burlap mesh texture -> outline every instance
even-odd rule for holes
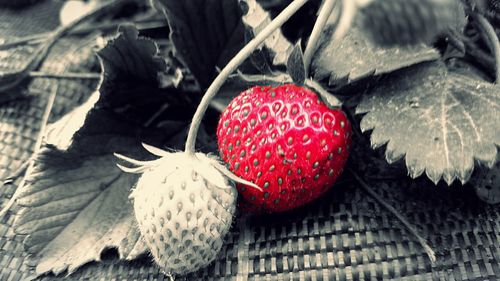
[[[246,218],[238,217],[217,260],[205,269],[177,280],[425,280],[498,280],[500,273],[499,261],[500,227],[498,206],[488,206],[477,200],[471,188],[451,189],[437,188],[422,181],[410,185],[406,182],[372,182],[378,193],[411,220],[438,253],[438,263],[432,267],[422,248],[395,218],[365,194],[357,184],[345,176],[339,180],[348,182],[337,186],[318,201],[306,207],[284,214]],[[53,83],[58,83],[58,97],[51,116],[52,122],[86,99],[97,88],[94,81],[34,79],[29,86],[31,97],[0,105],[0,179],[8,176],[30,157],[39,131],[41,119]],[[133,262],[110,260],[86,265],[69,277],[44,276],[42,280],[167,280],[147,256]],[[57,11],[61,1],[41,1],[42,8],[35,6],[36,14],[26,10],[21,15],[0,9],[0,37],[8,40],[53,29],[57,24]],[[0,280],[22,281],[32,273],[34,263],[30,262],[23,250],[22,237],[14,235],[11,226],[17,207],[0,224]],[[87,71],[97,66],[91,47],[94,41],[90,37],[81,39],[65,39],[57,44],[42,69],[50,72]],[[32,48],[18,48],[16,55],[3,56],[0,51],[0,70],[16,69],[21,62],[21,54],[32,51]],[[0,206],[4,205],[17,186],[17,184],[0,187]]]

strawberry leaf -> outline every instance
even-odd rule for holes
[[[119,144],[123,145],[131,141],[124,138],[109,138],[115,144],[106,148],[109,152],[104,155],[102,150],[93,155],[57,149],[52,143],[63,146],[68,144],[64,136],[70,136],[74,133],[71,129],[76,128],[88,112],[84,105],[54,125],[52,130],[62,133],[63,138],[50,139],[36,156],[34,164],[29,170],[17,202],[22,208],[16,215],[14,227],[17,234],[27,234],[23,244],[28,252],[37,256],[36,274],[51,272],[58,274],[66,270],[70,273],[74,271],[80,266],[91,261],[99,261],[101,252],[107,248],[116,247],[122,259],[132,259],[146,251],[136,227],[128,197],[129,190],[135,183],[135,177],[123,173],[116,167],[111,148]],[[88,142],[87,147],[92,143],[96,147],[102,146],[100,135],[87,136],[77,143]]]
[[[408,0],[404,1],[396,0],[387,0],[383,1],[373,1],[363,9],[364,28],[370,30],[373,40],[381,44],[402,44],[431,43],[440,35],[450,29],[462,32],[466,22],[466,18],[463,7],[460,1],[454,0]]]
[[[376,44],[370,37],[367,30],[357,25],[352,27],[348,33],[342,39],[335,41],[332,39],[325,40],[320,46],[313,59],[311,69],[311,73],[317,81],[328,79],[329,86],[341,86],[361,79],[373,75],[378,75],[391,72],[395,70],[410,66],[421,62],[433,60],[439,58],[439,53],[435,49],[423,44],[411,46],[402,46],[386,47]]]
[[[156,145],[177,132],[182,128],[170,127],[168,133],[145,128],[142,123],[151,115],[151,105],[143,106],[146,99],[158,103],[166,103],[171,95],[158,95],[158,83],[157,74],[165,68],[165,62],[156,56],[158,51],[153,41],[139,37],[136,28],[129,26],[122,26],[118,37],[110,41],[106,47],[98,53],[104,68],[104,78],[98,91],[85,104],[71,112],[50,127],[44,144],[28,170],[17,201],[21,208],[15,219],[14,228],[16,232],[27,235],[24,241],[26,248],[37,259],[36,274],[49,272],[60,273],[66,270],[70,273],[85,263],[99,259],[103,250],[112,247],[117,247],[120,258],[130,260],[146,251],[137,229],[128,195],[136,180],[136,176],[121,172],[116,166],[115,152],[144,157],[139,149],[142,140]]]
[[[361,122],[362,131],[372,130],[371,143],[374,148],[387,144],[386,159],[390,164],[406,156],[406,164],[410,175],[415,179],[425,171],[428,177],[436,183],[442,178],[450,185],[456,178],[465,183],[469,178],[474,168],[474,160],[478,160],[492,166],[495,161],[500,140],[500,114],[498,114],[500,106],[500,85],[495,85],[460,74],[448,71],[443,63],[425,63],[388,75],[374,90],[370,95],[365,96],[357,108],[357,114],[366,113]]]
[[[241,19],[241,13],[236,0],[229,0],[212,1],[186,0],[182,1],[174,0],[156,0],[158,5],[164,10],[171,30],[170,37],[176,49],[177,54],[194,75],[202,87],[207,87],[213,79],[217,73],[217,68],[222,68],[242,47],[244,43],[244,29]]]
[[[287,71],[291,77],[294,83],[301,85],[303,85],[306,79],[305,66],[302,49],[301,48],[301,47],[299,42],[293,49],[292,53],[291,53],[287,62]]]
[[[265,5],[265,0],[262,4],[256,0],[240,0],[240,5],[243,12],[243,22],[247,29],[246,35],[248,40],[252,39],[257,34],[272,21],[271,14],[265,10],[262,5]],[[260,53],[256,51],[257,55],[262,55],[271,61],[273,65],[286,65],[289,56],[293,50],[293,45],[288,41],[280,30],[276,30],[273,34],[266,39]]]

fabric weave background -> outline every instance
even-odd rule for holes
[[[500,276],[500,214],[498,206],[490,206],[478,201],[471,187],[459,188],[435,187],[423,179],[415,181],[371,181],[378,193],[416,225],[438,254],[438,263],[432,267],[422,248],[396,219],[366,194],[347,174],[338,181],[342,182],[320,200],[303,208],[284,214],[238,218],[216,262],[200,272],[175,280],[474,280],[498,280]],[[57,120],[66,112],[84,101],[97,87],[95,81],[37,79],[30,83],[28,97],[0,105],[0,179],[9,176],[31,156],[39,131],[46,102],[54,83],[58,83],[57,101],[52,111],[51,121]],[[167,280],[147,256],[132,262],[120,262],[114,259],[106,259],[101,263],[87,264],[70,276],[44,276],[39,280]],[[62,1],[43,1],[20,14],[0,9],[0,38],[7,40],[54,29],[57,25],[58,13]],[[96,41],[94,35],[81,39],[64,39],[56,45],[42,69],[55,73],[69,71],[96,71],[97,64],[92,48]],[[11,227],[15,207],[7,218],[0,222],[0,280],[11,281],[24,280],[31,275],[34,264],[23,251],[22,237],[14,234]],[[13,54],[0,51],[0,71],[6,71],[18,68],[25,54],[33,51],[33,47],[21,47]],[[0,206],[4,205],[15,190],[17,184],[0,187]]]

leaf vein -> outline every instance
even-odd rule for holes
[[[467,93],[485,101],[487,101],[485,102],[493,107],[497,107],[496,108],[500,109],[500,105],[489,99],[480,94],[477,93],[473,91],[467,91]]]
[[[449,152],[447,136],[447,128],[446,123],[447,117],[446,104],[446,94],[442,94],[441,97],[441,110],[440,123],[442,131],[444,150],[446,162],[446,167],[449,167],[450,165]],[[448,90],[447,88],[446,91]]]
[[[22,194],[24,195],[18,199],[21,199],[40,195],[41,198],[45,198],[50,197],[51,201],[57,201],[55,200],[51,200],[53,195],[48,192],[49,191],[56,188],[67,184],[80,182],[84,181],[88,181],[89,183],[94,182],[102,182],[103,180],[102,178],[98,177],[91,179],[90,180],[88,176],[87,177],[78,179],[73,179],[66,181],[58,182],[56,183],[58,184],[50,185],[42,189],[32,193],[26,194]],[[73,197],[74,197],[82,195],[99,190],[100,188],[98,185],[96,189],[87,189],[83,192],[75,193],[68,196],[62,197],[56,200],[60,200]],[[81,189],[77,188],[75,189],[79,190]],[[34,207],[37,205],[31,205]]]
[[[479,133],[476,125],[472,117],[466,109],[464,105],[458,101],[454,94],[453,93],[450,95],[459,105],[459,106],[467,119],[470,123],[473,129],[476,136],[476,140],[480,143],[482,139]]]
[[[67,225],[67,223],[63,223],[63,222],[70,221],[74,219],[74,215],[73,218],[68,218],[64,220],[57,220],[62,224],[58,224],[51,227],[44,227],[38,228],[33,232],[35,233],[37,232],[46,230],[57,227],[63,227]],[[57,214],[54,214],[43,218],[45,219],[57,216],[66,215],[66,214],[70,215],[74,212],[76,216],[78,214],[79,210],[74,210],[76,211],[65,212]],[[26,222],[22,224],[24,225],[29,222],[31,222],[34,220],[26,221]]]

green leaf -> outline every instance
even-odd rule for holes
[[[433,43],[438,37],[450,29],[462,32],[467,22],[463,6],[459,0],[408,0],[404,1],[396,0],[386,0],[384,1],[373,1],[362,10],[363,12],[362,18],[364,23],[364,28],[368,29],[374,41],[385,45],[400,44]]]
[[[244,27],[241,21],[241,13],[237,1],[233,0],[186,0],[182,1],[174,0],[156,0],[165,12],[171,30],[170,37],[176,49],[176,53],[190,70],[198,81],[202,87],[207,87],[213,79],[217,73],[217,68],[223,68],[230,59],[241,49],[244,44]]]
[[[250,40],[272,21],[271,14],[264,9],[262,5],[266,5],[265,2],[261,4],[258,0],[240,0],[241,9],[243,10],[243,21],[247,29],[247,40]],[[261,49],[261,54],[271,61],[273,65],[286,65],[289,56],[293,50],[293,45],[285,37],[279,28],[270,36],[265,41]]]
[[[48,130],[44,144],[28,170],[17,202],[22,208],[15,218],[14,227],[16,232],[27,235],[24,241],[25,248],[37,259],[36,274],[49,272],[60,273],[66,270],[70,273],[87,262],[98,261],[103,250],[112,247],[117,247],[120,258],[130,260],[147,251],[139,235],[128,194],[136,180],[136,176],[121,172],[116,166],[115,152],[145,158],[144,151],[139,150],[142,141],[157,145],[183,128],[172,126],[160,132],[146,127],[141,123],[153,114],[151,105],[145,100],[152,100],[156,103],[167,103],[169,95],[159,95],[157,74],[165,68],[165,62],[157,56],[158,50],[153,41],[139,37],[136,28],[129,26],[122,26],[118,37],[110,41],[104,49],[98,52],[104,68],[104,78],[98,91],[85,104],[71,112],[55,123]],[[142,111],[143,103],[147,109]]]
[[[492,84],[449,71],[443,63],[425,63],[388,75],[370,94],[365,96],[357,108],[357,114],[366,113],[361,122],[362,131],[373,130],[371,137],[372,146],[376,148],[387,144],[386,159],[390,164],[406,156],[406,164],[410,175],[414,178],[419,176],[425,171],[428,177],[436,183],[442,178],[450,185],[456,178],[463,182],[468,180],[474,168],[474,160],[478,160],[491,166],[495,161],[500,140],[500,86]]]
[[[100,87],[101,96],[100,103],[115,107],[118,103],[122,104],[124,100],[130,99],[130,95],[124,98],[124,91],[130,89],[131,84],[135,88],[150,84],[152,88],[156,88],[158,83],[158,73],[166,69],[166,64],[164,60],[158,56],[158,47],[152,40],[145,38],[138,37],[138,32],[135,27],[127,25],[119,28],[120,35],[115,39],[109,42],[106,47],[98,52],[102,62],[104,70],[104,79]],[[134,94],[142,96],[145,94],[134,91],[133,93],[127,92],[127,94]]]
[[[330,86],[342,86],[348,83],[356,81],[369,76],[387,73],[422,62],[438,59],[440,54],[435,49],[423,44],[411,46],[401,46],[387,47],[381,46],[372,41],[367,30],[355,25],[350,30],[341,40],[335,41],[329,37],[331,32],[326,32],[326,40],[321,44],[313,59],[311,69],[311,73],[315,79],[319,81],[327,79]]]
[[[287,62],[287,71],[291,77],[294,83],[301,85],[303,85],[306,79],[305,66],[302,49],[301,48],[300,43],[297,43],[289,57],[288,61]]]

